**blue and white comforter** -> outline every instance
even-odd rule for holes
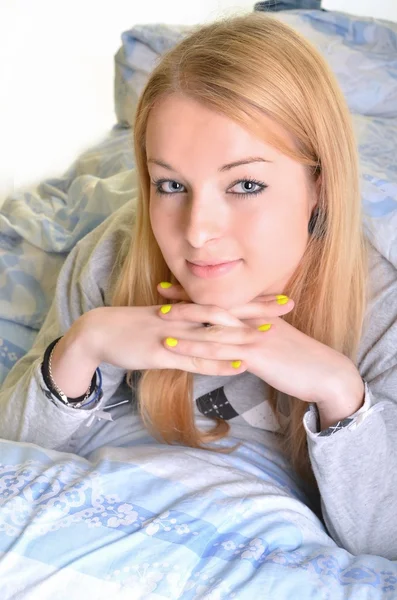
[[[306,505],[306,499],[285,463],[274,449],[256,444],[245,443],[230,455],[179,447],[159,446],[148,441],[143,433],[130,448],[105,448],[95,451],[88,460],[71,455],[42,449],[30,444],[0,442],[1,465],[0,470],[0,587],[2,600],[106,600],[126,599],[173,600],[252,600],[256,598],[267,600],[394,600],[397,596],[397,563],[375,556],[353,556],[336,545],[325,532],[322,523]],[[230,446],[233,440],[221,443]]]

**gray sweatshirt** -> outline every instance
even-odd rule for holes
[[[370,265],[369,282],[371,293],[359,353],[357,367],[365,383],[365,404],[342,429],[328,430],[326,435],[316,430],[315,405],[310,405],[303,419],[312,467],[319,487],[322,516],[329,533],[337,543],[354,554],[374,554],[397,560],[397,276],[395,268],[370,245]],[[66,333],[76,319],[93,308],[111,305],[112,290],[117,271],[112,271],[116,261],[116,253],[125,236],[125,223],[133,227],[134,207],[131,201],[121,208],[76,245],[67,258],[58,279],[54,301],[33,347],[13,368],[0,389],[0,438],[34,443],[47,448],[76,453],[87,458],[96,448],[107,445],[128,446],[143,426],[136,409],[135,399],[125,380],[126,371],[108,364],[101,364],[104,397],[95,409],[73,409],[50,397],[43,381],[40,368],[44,351],[51,341]],[[207,417],[220,416],[230,423],[230,435],[238,439],[271,444],[279,437],[278,426],[266,399],[267,384],[249,372],[228,377],[194,376],[194,409],[197,426],[206,428],[214,423]],[[283,397],[281,393],[280,406],[282,410]]]

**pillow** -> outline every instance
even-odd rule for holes
[[[283,6],[288,9],[277,13],[277,18],[287,23],[308,38],[325,57],[335,74],[343,91],[351,111],[363,115],[381,117],[397,117],[397,24],[385,22],[377,22],[371,19],[357,18],[341,13],[328,12],[321,10],[290,10],[298,6],[320,4],[317,0],[285,0],[271,7],[272,2],[260,2],[255,5],[256,10],[274,11],[276,7]],[[115,57],[115,110],[118,122],[121,127],[132,127],[138,99],[151,73],[163,52],[171,48],[192,30],[192,26],[151,25],[135,26],[122,34],[122,45]]]

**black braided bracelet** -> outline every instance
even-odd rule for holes
[[[43,361],[41,365],[41,370],[44,381],[49,391],[59,400],[65,404],[64,399],[55,388],[52,381],[49,370],[49,361],[52,351],[62,336],[52,342],[47,348],[44,354]],[[87,392],[89,396],[96,386],[96,379],[97,375],[95,371],[93,376],[89,387],[86,393],[76,398],[72,398],[66,397],[69,404],[75,405],[81,402],[87,398]]]

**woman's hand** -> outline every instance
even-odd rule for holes
[[[221,325],[199,328],[185,336],[169,335],[177,340],[177,345],[169,346],[164,338],[163,343],[170,353],[199,360],[204,357],[217,361],[241,361],[240,369],[249,371],[280,391],[306,401],[326,405],[348,388],[343,388],[343,383],[351,382],[354,389],[358,389],[357,370],[348,357],[313,339],[292,326],[279,317],[290,311],[294,305],[291,299],[284,305],[278,305],[274,296],[261,296],[244,306],[232,308],[228,311],[231,315],[236,316],[241,320],[241,326],[232,327]],[[178,303],[173,305],[170,311],[160,317],[170,322],[182,320],[189,312],[199,322],[211,322],[206,306]],[[175,286],[165,289],[159,286],[160,293],[168,298],[187,300],[186,292],[179,286]],[[269,327],[261,327],[262,331],[257,329],[265,324]]]
[[[236,317],[241,320],[254,318],[262,319],[268,316],[281,316],[291,311],[294,307],[294,301],[281,293],[280,295],[262,295],[257,297],[250,303],[228,309],[228,313]],[[192,301],[182,286],[168,283],[160,283],[157,288],[159,293],[167,299],[191,303]]]
[[[127,307],[100,307],[89,311],[78,318],[56,345],[52,361],[52,373],[54,380],[67,396],[74,398],[85,393],[95,370],[101,363],[108,363],[127,371],[157,369],[176,369],[208,375],[225,375],[236,374],[245,370],[244,365],[236,369],[231,360],[212,360],[207,357],[181,356],[171,353],[164,347],[163,340],[175,336],[181,339],[193,339],[197,330],[204,329],[201,321],[197,319],[199,306],[191,303],[184,305],[184,310],[177,319],[167,322],[162,319],[161,306]],[[247,327],[240,320],[223,309],[213,306],[205,306],[206,319],[219,326],[231,328],[237,327],[242,328]]]
[[[78,319],[66,335],[65,345],[70,344],[79,349],[79,357],[84,356],[92,372],[92,365],[98,366],[102,361],[127,370],[176,369],[207,375],[235,375],[247,369],[247,365],[238,363],[240,356],[230,354],[223,359],[203,354],[203,356],[171,353],[164,341],[171,338],[181,340],[199,340],[201,331],[208,330],[203,324],[208,322],[226,332],[235,330],[256,333],[251,327],[229,311],[215,306],[201,306],[190,302],[172,305],[140,307],[102,307],[91,310]],[[288,306],[279,304],[273,296],[270,300],[242,308],[241,315],[245,317],[263,315],[264,322],[271,317],[276,317],[291,310],[293,303]],[[162,313],[171,309],[172,316]]]
[[[126,370],[171,369],[178,369],[208,375],[228,375],[243,371],[243,367],[235,370],[230,360],[216,361],[203,357],[178,356],[169,352],[163,345],[163,340],[173,336],[181,338],[193,338],[196,331],[204,328],[201,322],[197,320],[197,305],[185,304],[187,310],[171,322],[167,322],[162,319],[161,306],[127,307],[100,307],[89,311],[76,320],[64,337],[63,344],[67,347],[72,347],[74,354],[78,355],[82,370],[92,372],[102,361]],[[231,327],[244,327],[240,320],[229,314],[226,310],[213,306],[206,306],[206,318],[218,326]],[[83,369],[86,362],[87,369]]]

